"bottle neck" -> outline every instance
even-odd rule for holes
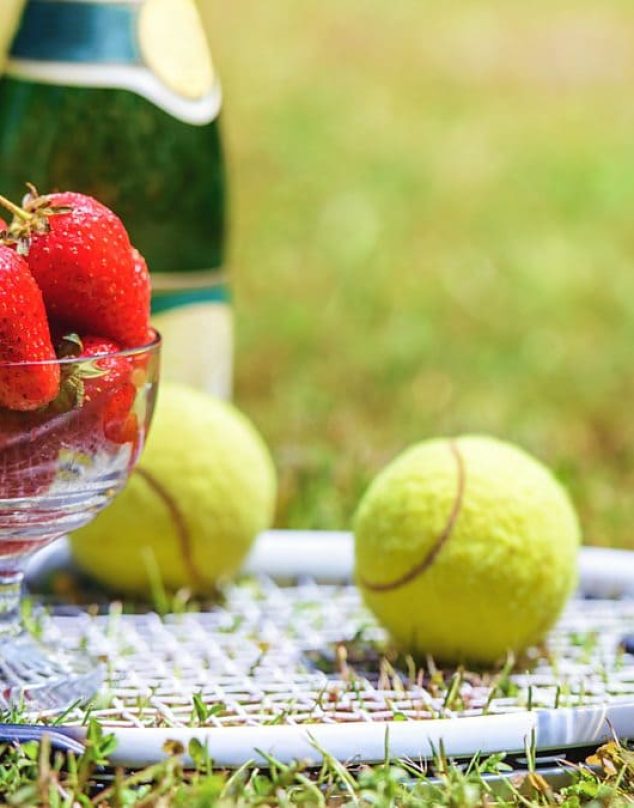
[[[9,56],[6,72],[9,77],[37,83],[69,87],[89,87],[127,90],[145,98],[175,118],[192,125],[206,125],[218,116],[222,102],[220,86],[215,76],[199,18],[192,0],[171,0],[167,7],[152,0],[29,0]],[[190,72],[182,57],[194,39],[198,44],[197,55],[200,81],[195,81],[196,71]]]
[[[115,2],[108,0],[101,2],[87,2],[80,0],[30,0],[25,9],[21,24],[11,49],[11,59],[82,64],[139,65],[142,61],[137,35],[138,21],[142,3],[131,0],[124,2]]]

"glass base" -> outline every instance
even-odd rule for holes
[[[61,712],[78,703],[84,703],[94,696],[103,680],[103,665],[86,654],[47,646],[23,630],[12,636],[0,636],[0,709],[22,708],[30,713],[48,711]]]

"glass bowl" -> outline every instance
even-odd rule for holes
[[[0,707],[8,708],[21,704],[29,711],[62,710],[78,700],[86,700],[95,693],[102,679],[101,666],[87,655],[49,648],[28,634],[20,622],[20,602],[24,567],[29,555],[58,538],[88,523],[123,487],[142,450],[153,413],[159,377],[160,336],[154,332],[152,342],[142,347],[82,358],[72,355],[53,361],[60,366],[61,393],[48,407],[26,413],[0,408]],[[12,372],[48,363],[0,363],[0,373],[9,378]]]

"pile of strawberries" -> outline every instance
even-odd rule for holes
[[[0,406],[19,411],[35,410],[50,404],[59,395],[61,382],[59,364],[11,366],[5,363],[25,363],[56,359],[61,349],[68,356],[64,336],[73,334],[78,336],[78,356],[91,356],[146,345],[150,340],[149,324],[150,284],[148,270],[142,257],[132,246],[123,224],[113,212],[92,198],[76,193],[58,193],[40,197],[33,189],[21,208],[7,203],[14,215],[13,223],[4,229],[0,251]]]
[[[149,322],[150,304],[150,278],[143,256],[134,248],[119,217],[92,197],[70,192],[39,196],[33,187],[20,208],[0,196],[0,203],[14,215],[10,225],[0,220],[0,496],[14,495],[23,483],[7,481],[17,461],[24,462],[25,457],[11,455],[18,435],[28,426],[34,438],[53,419],[80,408],[99,412],[99,428],[105,439],[117,444],[135,441],[138,428],[132,411],[137,389],[134,383],[135,358],[116,353],[129,348],[141,348],[153,340]]]

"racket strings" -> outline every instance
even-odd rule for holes
[[[107,727],[208,727],[331,724],[501,714],[533,708],[571,707],[634,701],[634,657],[621,651],[620,642],[634,624],[634,601],[573,600],[543,649],[536,649],[511,672],[484,673],[461,670],[436,670],[432,663],[420,671],[412,660],[384,656],[386,637],[360,602],[357,590],[351,586],[326,586],[310,582],[283,588],[268,578],[248,579],[228,589],[224,604],[204,613],[121,615],[115,606],[109,615],[48,616],[44,624],[45,640],[71,648],[83,647],[106,662],[106,683],[89,711]],[[66,717],[65,724],[84,723],[86,712],[77,708]],[[46,714],[31,718],[46,721]]]

